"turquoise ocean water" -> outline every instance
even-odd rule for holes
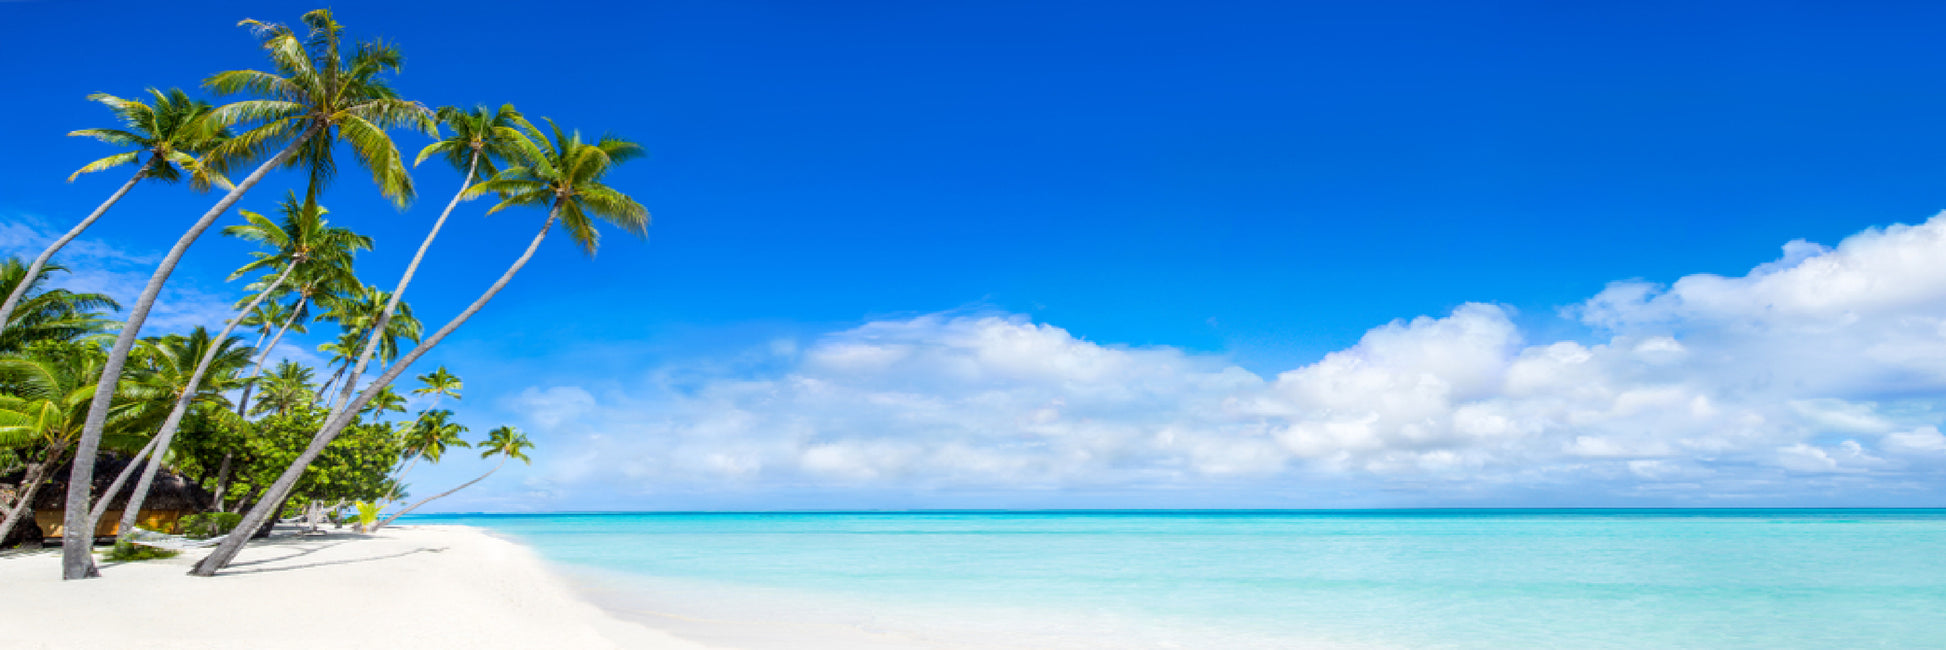
[[[941,512],[937,513],[432,515],[411,521],[479,526],[532,546],[610,608],[703,641],[748,648],[871,647],[985,648],[1946,648],[1946,510],[1385,510],[1276,512]]]

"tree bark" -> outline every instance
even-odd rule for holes
[[[351,397],[357,382],[373,356],[393,314],[412,280],[421,261],[448,218],[469,188],[477,172],[481,154],[480,149],[474,148],[467,173],[459,189],[429,231],[392,293],[357,361],[339,395],[333,402],[330,414],[335,415]]]
[[[105,362],[79,439],[67,487],[62,559],[62,575],[65,580],[99,577],[92,557],[93,529],[86,527],[87,510],[91,500],[92,473],[110,404],[133,345],[162,288],[189,247],[228,209],[273,169],[281,165],[306,141],[317,134],[323,124],[315,122],[277,154],[256,169],[207,212],[182,235],[158,265],[132,309]]]
[[[371,532],[375,532],[400,517],[433,500],[447,496],[481,481],[495,472],[503,466],[509,456],[502,456],[501,460],[488,472],[474,479],[445,492],[423,499],[379,522],[371,528]]]
[[[545,238],[558,216],[556,207],[525,251],[494,284],[465,310],[395,363],[375,380],[338,414],[323,426],[306,449],[267,490],[266,498],[245,515],[242,526],[258,525],[273,513],[267,513],[262,503],[276,501],[288,494],[307,467],[350,422],[353,416],[381,390],[402,373],[415,361],[453,332],[502,290],[529,260]],[[236,557],[247,539],[228,538],[192,569],[191,575],[206,577],[213,575]]]
[[[98,522],[105,512],[108,505],[126,482],[127,478],[133,474],[157,445],[160,439],[152,437],[150,441],[139,451],[134,455],[105,492],[97,501],[90,513],[90,522]]]
[[[130,496],[119,523],[118,531],[129,531],[138,519],[140,507],[143,503],[161,466],[161,460],[168,451],[182,420],[194,399],[206,373],[232,332],[251,311],[283,285],[297,264],[288,264],[272,284],[261,292],[239,311],[211,341],[209,347],[199,360],[183,391],[155,437],[161,441],[153,455],[153,461],[146,466],[134,491]]]
[[[30,468],[26,475],[21,495],[8,511],[4,519],[0,521],[0,540],[4,540],[16,523],[23,518],[31,518],[33,512],[32,503],[41,485],[46,480],[48,472],[59,465],[67,447],[66,441],[57,441],[50,444],[43,456],[42,462]]]
[[[233,453],[225,452],[216,477],[216,487],[213,494],[213,504],[216,511],[220,512],[225,511],[224,504],[225,496],[230,483],[230,474]]]
[[[27,291],[40,272],[57,252],[81,234],[130,191],[147,173],[157,160],[152,155],[148,163],[143,166],[102,204],[43,251],[30,263],[22,280],[0,305],[0,328],[4,328]]]

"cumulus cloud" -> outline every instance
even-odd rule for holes
[[[538,431],[562,447],[544,467],[553,484],[667,489],[671,486],[842,487],[919,490],[1163,489],[1353,483],[1401,494],[1401,502],[1444,503],[1450,495],[1569,493],[1589,502],[1744,502],[1817,496],[1880,503],[1937,494],[1946,454],[1937,406],[1946,389],[1946,215],[1919,225],[1867,230],[1829,248],[1800,241],[1741,277],[1691,275],[1667,284],[1618,282],[1563,314],[1586,332],[1575,340],[1529,340],[1506,307],[1479,303],[1375,327],[1352,347],[1268,378],[1246,371],[1221,356],[1093,342],[1021,315],[948,313],[879,321],[771,350],[791,360],[782,370],[623,386],[598,396],[579,386],[535,386],[510,401]]]

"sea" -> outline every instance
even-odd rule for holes
[[[1717,649],[1946,648],[1946,509],[1440,510],[696,513],[632,513],[415,516],[412,522],[476,526],[529,546],[560,569],[590,598],[620,615],[705,643],[752,650],[819,648],[1168,648],[1211,649],[1358,648],[1702,648]]]

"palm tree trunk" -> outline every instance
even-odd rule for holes
[[[216,479],[216,487],[213,494],[213,503],[215,511],[220,512],[225,511],[224,504],[225,495],[229,486],[232,457],[233,453],[225,452]]]
[[[349,367],[349,359],[347,359],[345,364],[340,365],[330,378],[319,388],[322,395],[329,395],[329,387],[335,384],[339,379],[343,377]]]
[[[379,316],[369,339],[361,352],[349,379],[341,389],[339,395],[333,402],[331,412],[334,416],[350,398],[357,381],[367,367],[375,352],[392,316],[414,276],[421,261],[448,218],[470,186],[477,173],[481,152],[477,148],[473,151],[467,173],[458,191],[432,226],[391,295],[386,306]]]
[[[129,531],[135,525],[142,505],[161,466],[161,459],[167,452],[186,412],[194,401],[203,378],[233,331],[256,307],[280,288],[295,268],[295,264],[286,264],[284,269],[270,286],[260,292],[229,321],[221,332],[211,339],[210,347],[202,356],[173,408],[155,437],[160,440],[152,462],[146,466],[124,509],[117,531]]]
[[[32,503],[48,472],[59,465],[67,447],[67,442],[63,439],[51,443],[44,454],[42,462],[29,468],[25,477],[24,490],[0,522],[0,540],[4,540],[18,521],[24,518],[31,518],[33,512]]]
[[[244,517],[239,527],[259,526],[267,517],[275,515],[264,507],[264,503],[276,503],[288,494],[309,464],[315,460],[329,443],[350,423],[352,416],[415,361],[453,332],[502,290],[531,258],[559,216],[557,207],[523,253],[495,283],[465,310],[395,363],[367,387],[335,417],[327,421],[304,451],[267,490],[265,498]],[[236,557],[247,539],[233,537],[227,539],[196,565],[190,574],[205,577],[212,576]]]
[[[207,212],[184,233],[161,261],[134,305],[104,364],[76,449],[75,458],[67,485],[62,562],[63,580],[98,577],[92,556],[93,529],[86,527],[87,509],[91,501],[92,473],[111,401],[134,343],[162,288],[189,247],[228,209],[273,169],[280,166],[304,143],[320,130],[322,124],[315,122],[270,160],[263,163]]]
[[[450,495],[485,479],[503,466],[509,457],[503,455],[501,460],[488,472],[474,479],[445,492],[423,499],[379,522],[371,528],[370,532],[375,532],[400,517],[431,501]]]
[[[0,328],[4,328],[23,297],[37,276],[54,255],[88,228],[135,186],[155,163],[156,159],[152,156],[148,164],[144,165],[113,194],[90,214],[44,250],[30,263],[22,280],[0,305]]]
[[[246,381],[238,403],[238,417],[246,417],[248,408],[250,394],[255,386],[256,380],[261,377],[263,368],[269,356],[284,335],[295,323],[302,314],[301,305],[294,305],[293,311],[271,340],[269,346],[262,348],[254,367],[251,377]]]
[[[90,514],[90,522],[97,522],[106,510],[108,505],[126,481],[143,463],[144,458],[148,456],[160,441],[159,437],[152,437],[148,443],[130,459],[129,463],[122,470],[96,503]]]

